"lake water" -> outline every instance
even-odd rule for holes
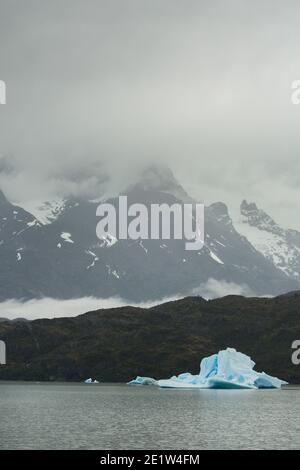
[[[155,387],[132,387],[124,385],[103,384],[99,385],[44,383],[10,383],[0,382],[0,449],[153,449],[157,450],[172,449],[300,449],[300,387],[287,387],[282,390],[258,391],[234,390],[162,390]]]

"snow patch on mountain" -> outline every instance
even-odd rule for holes
[[[118,241],[118,239],[114,236],[108,233],[104,236],[103,236],[99,244],[99,245],[102,249],[104,247],[109,248],[116,244]]]
[[[69,243],[73,244],[74,242],[71,237],[72,236],[71,234],[67,232],[63,232],[60,236],[64,241]]]
[[[95,253],[89,250],[86,250],[86,253],[91,256],[93,257],[92,262],[85,268],[88,270],[94,267],[97,261],[99,261],[99,259]]]
[[[116,269],[111,268],[111,266],[110,265],[106,265],[107,270],[109,275],[112,276],[113,276],[117,279],[120,279],[120,275]]]
[[[224,264],[224,263],[214,252],[210,250],[210,255],[213,260],[220,264]]]

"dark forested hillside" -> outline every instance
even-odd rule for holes
[[[186,371],[198,373],[200,359],[223,348],[232,347],[251,356],[257,365],[257,370],[264,371],[293,383],[300,383],[300,366],[293,365],[291,361],[291,343],[300,337],[300,298],[297,293],[272,299],[232,296],[210,301],[197,297],[192,297],[164,304],[148,309],[127,307],[90,312],[74,318],[43,319],[30,322],[24,321],[0,321],[0,339],[5,341],[7,346],[7,366],[0,366],[0,379],[27,380],[58,380],[79,381],[91,376],[104,381],[126,381],[139,374],[159,378],[167,378],[171,375]]]

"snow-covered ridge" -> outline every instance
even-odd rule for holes
[[[285,229],[279,226],[269,215],[259,208],[253,203],[248,204],[246,201],[243,201],[240,207],[240,213],[235,217],[234,226],[239,233],[248,239],[255,249],[261,253],[288,276],[298,280],[300,279],[300,233],[294,230]]]
[[[42,201],[27,201],[22,203],[18,203],[18,206],[22,208],[31,214],[40,222],[44,225],[49,224],[56,220],[63,211],[65,207],[66,200],[59,198],[53,200],[41,202]]]

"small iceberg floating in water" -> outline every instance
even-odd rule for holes
[[[95,378],[94,382],[92,378],[89,378],[85,380],[84,383],[87,384],[99,384],[99,383]]]
[[[156,385],[157,383],[158,382],[154,379],[149,377],[145,377],[137,376],[136,379],[132,380],[129,383],[128,381],[128,385]]]
[[[250,357],[231,348],[227,348],[214,355],[204,358],[201,362],[200,367],[200,371],[198,375],[193,375],[189,373],[184,373],[166,380],[160,380],[156,382],[158,386],[164,388],[192,388],[215,389],[249,389],[272,388],[279,388],[288,383],[284,381],[266,374],[264,372],[260,373],[253,370],[255,365]]]

